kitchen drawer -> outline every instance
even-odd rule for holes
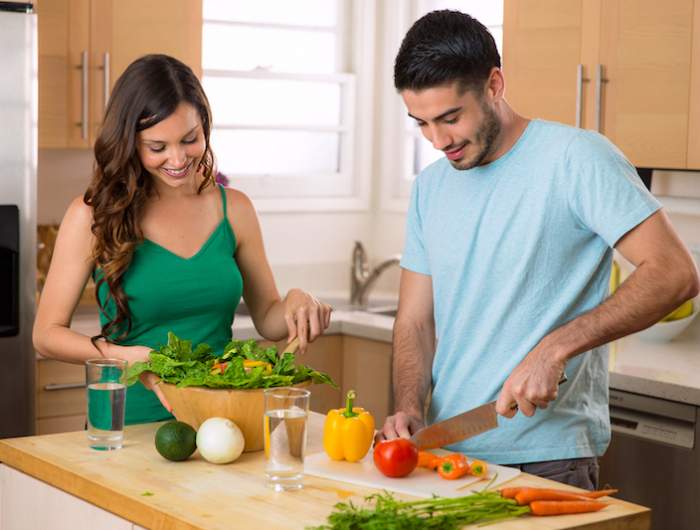
[[[42,435],[78,431],[85,430],[86,426],[86,413],[82,414],[50,418],[39,419],[37,422],[37,435]]]
[[[37,420],[50,418],[81,415],[85,415],[86,411],[85,367],[81,364],[74,364],[48,359],[42,359],[37,362]]]

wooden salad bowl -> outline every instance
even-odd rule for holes
[[[183,387],[178,389],[174,384],[167,383],[160,381],[159,385],[172,407],[174,414],[178,420],[189,424],[197,431],[205,420],[214,417],[223,417],[231,420],[241,429],[245,441],[244,452],[249,452],[262,450],[264,445],[263,431],[264,427],[264,389],[217,389],[202,387]],[[311,385],[312,378],[292,386],[304,389]]]
[[[245,441],[244,452],[250,452],[262,450],[264,446],[264,389],[218,389],[193,386],[178,388],[173,384],[162,381],[157,384],[162,390],[173,409],[174,414],[178,420],[189,424],[197,431],[205,420],[214,417],[223,417],[231,420],[241,429]],[[292,386],[295,388],[307,389],[311,384],[312,378]],[[290,347],[295,347],[293,342]]]

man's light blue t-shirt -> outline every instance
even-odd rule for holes
[[[508,375],[545,335],[601,303],[607,295],[612,261],[612,248],[621,237],[661,207],[640,180],[635,169],[606,138],[594,132],[534,119],[511,150],[494,162],[465,171],[455,170],[445,157],[419,173],[412,190],[402,267],[432,277],[438,345],[433,365],[433,390],[427,417],[428,425],[496,399]],[[558,399],[529,419],[519,412],[512,420],[499,416],[499,428],[447,448],[498,464],[514,464],[602,455],[610,441],[608,402],[608,349],[605,345],[575,357],[565,369],[569,381],[561,386]]]

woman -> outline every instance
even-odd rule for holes
[[[281,299],[266,256],[258,218],[251,202],[243,193],[215,184],[215,158],[209,144],[212,118],[208,101],[195,74],[179,60],[163,55],[148,55],[132,63],[116,82],[95,147],[96,166],[86,194],[71,203],[60,228],[50,269],[42,294],[34,329],[34,346],[43,356],[79,364],[96,356],[123,358],[130,363],[149,360],[148,353],[160,344],[167,344],[168,331],[195,344],[205,342],[219,353],[231,339],[231,323],[242,294],[259,334],[272,341],[299,336],[302,352],[329,324],[331,308],[302,290],[294,289]],[[172,410],[148,371],[137,384],[127,390],[126,424],[170,420]],[[95,279],[97,298],[101,309],[101,335],[92,339],[69,329],[73,313],[90,275]]]

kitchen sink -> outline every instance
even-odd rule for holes
[[[385,316],[396,317],[397,311],[397,307],[369,307],[371,308],[362,309],[362,311],[373,314],[381,315]]]

